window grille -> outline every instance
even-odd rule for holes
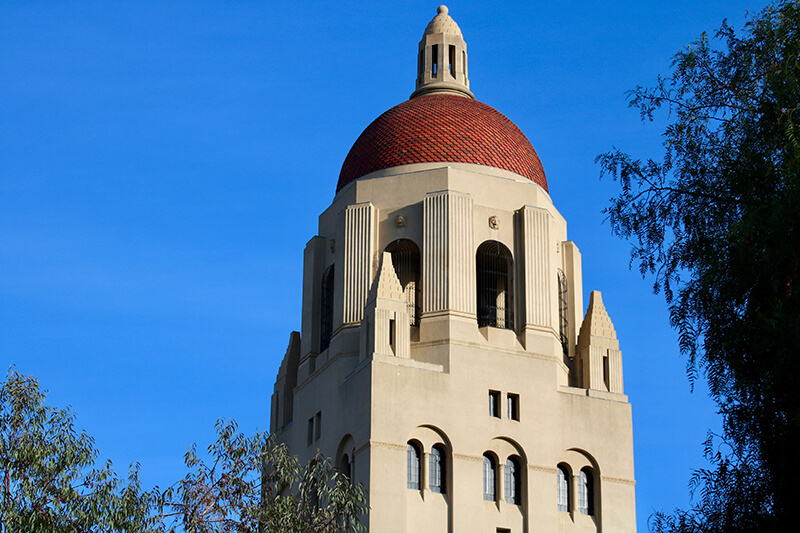
[[[592,474],[587,468],[581,469],[578,488],[578,506],[580,514],[589,515],[593,515],[594,511],[593,507],[594,495],[593,478]]]
[[[430,459],[430,467],[429,471],[430,481],[430,488],[432,492],[442,494],[446,493],[446,456],[444,451],[439,445],[435,445],[431,450]]]
[[[408,443],[407,456],[407,486],[409,489],[420,490],[420,451],[416,444],[412,443]]]
[[[477,291],[477,301],[478,323],[479,327],[489,326],[514,330],[512,273],[513,261],[510,251],[503,244],[496,241],[486,241],[478,248],[476,256]]]
[[[568,512],[569,510],[569,500],[568,477],[566,470],[560,465],[557,470],[557,484],[558,506],[558,510]]]
[[[509,457],[506,462],[504,479],[505,491],[505,499],[508,504],[521,505],[521,470],[518,462],[514,457]]]
[[[495,462],[493,458],[487,455],[484,455],[483,470],[483,499],[489,501],[495,501],[496,470]]]
[[[320,329],[320,348],[319,352],[321,353],[329,347],[332,333],[333,319],[334,279],[334,265],[330,265],[324,272],[321,285]]]
[[[569,351],[568,315],[568,288],[566,276],[563,271],[559,269],[558,274],[559,300],[559,327],[560,339],[564,356],[568,357]]]
[[[399,239],[388,245],[385,251],[391,253],[392,262],[396,273],[404,292],[410,326],[418,326],[421,314],[420,273],[420,254],[419,249],[414,242],[407,239]]]

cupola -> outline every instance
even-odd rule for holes
[[[447,6],[443,5],[438,7],[437,14],[427,26],[419,44],[416,89],[412,94],[411,98],[430,93],[447,93],[474,98],[473,93],[469,89],[469,82],[467,74],[467,56],[466,45],[459,27],[455,21],[449,16]]]

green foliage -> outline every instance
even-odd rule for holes
[[[800,360],[797,356],[800,333],[800,144],[797,139],[800,117],[800,6],[797,1],[777,1],[748,22],[740,37],[725,22],[711,41],[705,34],[674,57],[672,76],[660,79],[654,88],[638,87],[630,93],[630,105],[639,109],[643,119],[652,119],[656,110],[667,107],[670,121],[664,133],[664,159],[641,161],[615,149],[598,157],[603,172],[621,183],[621,192],[606,211],[616,234],[633,242],[632,257],[643,275],[653,275],[655,292],[663,290],[683,354],[687,355],[690,381],[703,375],[723,417],[723,435],[710,437],[705,451],[715,468],[698,471],[690,484],[698,497],[690,510],[653,516],[652,527],[657,531],[793,531],[796,525],[791,514],[799,496],[800,457],[795,449],[800,440],[800,395],[795,381],[800,374]]]
[[[45,396],[34,377],[25,377],[12,370],[0,389],[0,474],[2,478],[0,509],[0,529],[3,533],[22,532],[142,532],[153,531],[149,505],[150,494],[141,491],[138,478],[138,465],[133,465],[128,480],[118,479],[108,463],[101,469],[93,467],[98,453],[91,438],[83,432],[77,433],[74,427],[74,415],[67,409],[57,409],[43,405]]]
[[[128,479],[118,479],[108,463],[99,469],[94,466],[98,455],[91,437],[74,429],[74,416],[69,410],[49,407],[36,379],[11,370],[0,391],[0,533],[176,532],[197,533],[328,533],[365,531],[358,518],[367,512],[364,487],[354,485],[319,454],[304,466],[281,445],[262,432],[249,437],[238,432],[234,421],[217,421],[218,441],[208,447],[208,461],[198,454],[194,445],[186,452],[185,461],[188,471],[184,478],[165,490],[142,491],[138,476],[138,465],[132,465]]]
[[[190,470],[185,477],[161,495],[157,512],[168,531],[185,531],[189,533],[243,533],[247,532],[314,533],[356,532],[365,531],[357,516],[366,512],[364,489],[355,485],[333,468],[331,462],[318,454],[304,467],[289,453],[284,445],[275,443],[271,437],[261,432],[249,438],[237,432],[236,422],[219,420],[216,426],[219,440],[208,448],[209,463],[198,455],[194,446],[187,451],[184,461]]]

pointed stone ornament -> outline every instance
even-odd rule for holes
[[[372,353],[406,358],[410,358],[410,328],[408,316],[406,299],[392,262],[391,253],[383,252],[380,257],[378,270],[369,293],[361,328],[361,351],[362,357],[369,357]]]
[[[440,93],[461,95],[474,99],[474,95],[469,89],[469,82],[467,74],[467,48],[460,29],[456,22],[450,17],[448,7],[442,4],[438,9],[437,14],[428,25],[419,44],[416,88],[410,99],[425,94]]]
[[[603,304],[600,291],[592,291],[586,314],[580,329],[578,340],[576,368],[582,388],[604,391],[623,395],[622,364],[621,353],[613,324]]]

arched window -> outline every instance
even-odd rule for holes
[[[351,462],[347,453],[342,456],[340,468],[341,473],[345,475],[349,479],[351,479],[352,472],[351,471]]]
[[[333,319],[334,279],[334,265],[330,265],[325,271],[322,278],[321,289],[320,324],[320,348],[319,352],[321,353],[329,347],[332,333]]]
[[[511,254],[507,247],[498,241],[486,241],[478,248],[476,256],[477,291],[477,314],[479,327],[489,326],[508,329],[514,329],[513,313],[513,288],[512,283],[513,261]]]
[[[519,461],[515,458],[509,457],[506,462],[504,479],[505,491],[505,499],[508,504],[521,505],[521,490],[522,486],[521,479],[521,471]]]
[[[496,501],[496,496],[495,488],[496,486],[496,464],[494,458],[487,454],[484,454],[483,467],[483,499],[489,501]]]
[[[420,250],[413,241],[406,239],[399,239],[389,244],[385,250],[391,254],[392,262],[397,276],[403,289],[407,307],[410,326],[418,326],[421,313],[420,268]]]
[[[568,313],[568,288],[566,276],[563,271],[559,269],[558,272],[559,304],[559,327],[560,339],[564,356],[567,357],[569,353]]]
[[[420,490],[420,449],[415,443],[409,442],[407,452],[407,487],[411,489]]]
[[[578,506],[580,514],[589,515],[594,515],[594,482],[591,470],[587,468],[583,468],[580,473],[578,488]]]
[[[444,448],[439,444],[433,446],[430,456],[429,474],[430,478],[430,488],[432,492],[446,494],[446,477],[447,473],[446,468],[446,454]]]
[[[568,483],[569,475],[567,471],[563,466],[559,465],[557,469],[557,486],[558,510],[568,512],[569,510],[569,490]]]

